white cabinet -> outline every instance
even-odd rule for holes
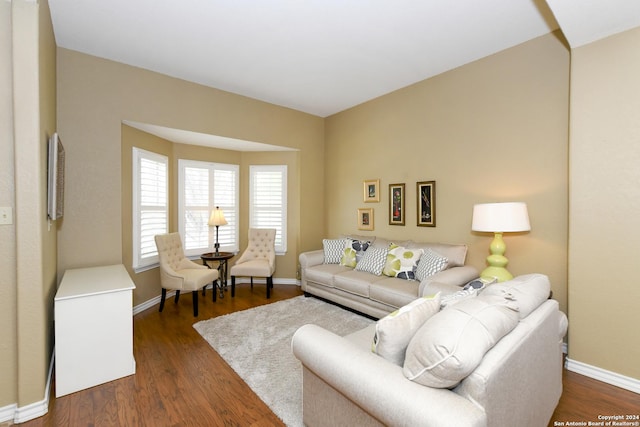
[[[107,266],[66,270],[54,300],[55,320],[55,340],[56,396],[58,397],[136,373],[133,352],[133,329],[132,292],[135,286],[123,265]]]

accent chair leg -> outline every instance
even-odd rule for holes
[[[268,276],[270,277],[267,277],[267,284],[266,288],[267,288],[266,294],[266,298],[269,299],[270,299],[270,291],[273,286],[273,280],[272,276]]]
[[[236,280],[235,276],[231,276],[231,297],[235,297],[235,280]]]
[[[253,289],[253,277],[250,277],[251,289]]]
[[[163,310],[167,292],[165,288],[162,288],[161,299],[159,310],[159,312],[162,312]]]
[[[217,298],[216,293],[217,295],[218,281],[216,280],[215,279],[212,283],[213,290],[213,294],[212,301],[215,302],[217,301]]]
[[[179,300],[180,295],[180,291],[178,290],[176,290],[174,301],[175,304],[177,304]]]
[[[194,317],[197,317],[198,315],[198,293],[200,293],[196,290],[194,291],[192,291],[193,307],[193,311]]]

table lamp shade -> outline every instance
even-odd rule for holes
[[[209,220],[208,225],[211,226],[216,226],[227,225],[228,223],[225,218],[224,216],[224,212],[218,207],[216,207],[216,209],[212,211]]]
[[[521,232],[531,230],[526,203],[519,202],[509,202],[507,203],[498,203],[478,204],[474,205],[472,225],[472,230],[480,232]]]

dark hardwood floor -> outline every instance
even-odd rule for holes
[[[207,298],[200,298],[199,317],[193,318],[190,295],[183,295],[176,306],[170,298],[161,314],[156,306],[134,316],[134,351],[137,367],[135,375],[111,382],[56,399],[52,393],[48,414],[20,425],[25,427],[62,426],[280,426],[284,425],[192,327],[195,322],[264,304],[301,295],[298,286],[275,285],[270,301],[266,300],[264,285],[256,285],[253,290],[245,284],[237,286],[236,297],[232,299],[229,292],[216,302],[211,301],[211,290],[207,291]],[[598,421],[597,416],[605,414],[639,414],[640,395],[607,385],[571,372],[565,372],[563,397],[548,426],[560,425],[553,422],[582,421]]]

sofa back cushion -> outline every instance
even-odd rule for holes
[[[463,266],[465,263],[467,251],[467,246],[463,244],[426,243],[414,242],[409,242],[404,245],[408,248],[420,248],[424,250],[430,249],[436,253],[448,259],[448,263],[447,268],[459,266]]]
[[[517,309],[502,296],[486,296],[484,294],[475,298],[462,301],[451,307],[438,313],[426,321],[415,334],[407,347],[403,370],[407,378],[423,385],[436,388],[450,388],[455,386],[479,365],[485,353],[516,326],[519,320]]]
[[[512,280],[488,285],[481,295],[494,295],[501,296],[513,302],[518,309],[520,319],[525,318],[546,300],[550,297],[551,288],[549,279],[546,275],[535,273],[515,277]]]

